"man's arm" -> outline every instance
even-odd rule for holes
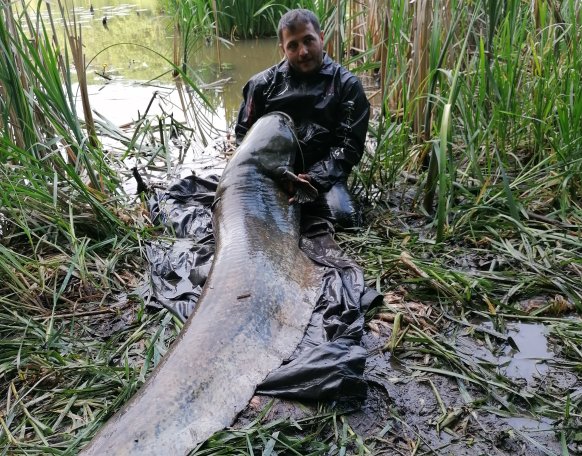
[[[337,143],[330,145],[329,155],[320,161],[311,166],[307,173],[316,186],[323,191],[329,190],[336,182],[347,179],[353,167],[359,163],[363,154],[370,113],[370,105],[360,82],[355,76],[351,75],[344,85],[341,96],[336,133]]]

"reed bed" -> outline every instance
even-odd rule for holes
[[[378,81],[368,88],[376,107],[364,160],[354,174],[353,189],[366,205],[366,228],[336,235],[343,248],[363,265],[369,284],[385,295],[384,304],[367,315],[370,397],[359,412],[352,404],[314,404],[298,418],[275,414],[278,401],[269,402],[248,421],[214,436],[192,454],[340,454],[515,454],[517,448],[529,454],[578,454],[582,449],[582,349],[582,244],[581,240],[582,94],[581,8],[578,1],[434,2],[327,1],[262,3],[239,11],[242,2],[177,2],[180,45],[175,47],[175,71],[187,80],[186,56],[204,40],[272,34],[281,7],[304,6],[313,9],[323,21],[328,51],[359,74]],[[139,203],[121,191],[116,154],[103,152],[98,139],[107,136],[120,140],[128,154],[149,154],[151,161],[162,159],[170,168],[165,134],[176,125],[173,119],[141,120],[129,138],[105,121],[77,117],[69,63],[82,67],[82,33],[72,25],[67,43],[55,43],[52,28],[2,2],[0,13],[0,288],[0,446],[2,454],[75,454],[110,415],[139,387],[178,333],[182,324],[166,312],[149,312],[137,291],[144,278],[143,245],[154,233]],[[540,330],[536,339],[549,353],[527,380],[507,372],[525,345],[517,338],[526,328]],[[528,430],[511,423],[514,418],[545,424],[550,431]]]
[[[326,3],[312,0],[255,1],[237,2],[233,0],[190,0],[184,1],[164,0],[167,10],[173,13],[187,24],[188,30],[199,32],[201,38],[218,37],[228,39],[249,39],[275,36],[279,17],[288,9],[295,7],[303,7],[320,11],[326,11]]]
[[[146,314],[140,297],[134,293],[144,266],[141,249],[149,231],[140,206],[130,205],[131,199],[121,191],[118,160],[101,149],[93,123],[81,120],[76,112],[68,53],[53,41],[54,37],[37,18],[15,11],[9,3],[2,3],[0,11],[0,102],[2,114],[0,129],[0,444],[1,454],[64,454],[73,452],[98,423],[96,417],[107,415],[109,405],[122,403],[143,381],[145,370],[163,354],[179,326],[166,313]],[[81,46],[80,36],[71,30],[71,37]]]

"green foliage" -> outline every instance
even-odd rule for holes
[[[0,12],[4,17],[0,25],[0,49],[2,61],[0,68],[0,85],[4,114],[0,128],[0,214],[2,242],[6,258],[23,258],[16,264],[7,264],[0,276],[4,285],[26,301],[30,298],[33,303],[35,295],[54,292],[57,288],[56,284],[48,285],[41,275],[22,281],[13,270],[31,271],[46,252],[57,253],[71,258],[72,263],[82,262],[85,255],[98,246],[101,250],[105,245],[101,241],[118,237],[137,241],[137,236],[118,218],[121,211],[117,206],[119,182],[110,160],[97,145],[92,145],[77,114],[72,92],[71,76],[65,64],[68,56],[55,49],[41,24],[34,40],[30,39],[17,21],[13,20],[9,9],[5,8]],[[87,278],[86,272],[81,264],[73,267],[80,278]]]
[[[444,16],[445,10],[435,9],[431,30],[429,82],[424,96],[429,101],[425,124],[426,139],[417,143],[410,130],[417,104],[409,98],[408,75],[415,71],[416,55],[407,66],[408,48],[406,40],[411,34],[409,6],[395,1],[385,12],[390,15],[391,27],[382,43],[388,54],[382,75],[387,83],[383,101],[384,113],[373,132],[378,142],[373,158],[367,156],[359,175],[365,188],[376,186],[383,190],[400,179],[400,170],[423,173],[428,162],[422,160],[428,150],[433,152],[426,187],[425,209],[430,215],[434,211],[432,193],[438,190],[437,224],[440,240],[452,234],[455,201],[472,197],[475,205],[486,195],[490,203],[503,206],[507,214],[517,220],[530,217],[534,213],[541,213],[568,223],[576,223],[580,218],[582,118],[581,50],[582,26],[579,21],[580,5],[570,1],[557,4],[543,1],[526,3],[517,1],[459,4],[451,18]],[[446,139],[441,127],[446,124],[448,129]]]
[[[298,8],[307,8],[315,12],[320,18],[324,18],[330,9],[326,2],[319,2],[315,0],[270,0],[266,2],[257,0],[240,1],[232,0],[188,0],[184,1],[172,0],[164,0],[167,10],[173,14],[185,30],[184,36],[188,35],[188,32],[205,39],[216,34],[214,7],[215,5],[219,36],[225,39],[247,39],[276,36],[278,22],[281,15],[289,9]]]
[[[277,27],[280,16],[289,9],[301,7],[304,8],[313,9],[316,3],[314,0],[270,0],[266,2],[257,0],[250,0],[243,2],[235,0],[216,0],[218,13],[218,27],[219,31],[222,36],[235,37],[245,39],[276,36],[277,32]]]

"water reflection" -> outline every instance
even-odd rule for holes
[[[144,86],[136,87],[136,81],[142,83],[155,80],[155,84],[172,85],[172,75],[173,31],[173,19],[161,9],[156,0],[136,0],[130,3],[107,0],[81,0],[71,9],[69,22],[73,20],[81,24],[92,104],[105,117],[116,123],[128,122],[135,118],[138,110],[143,111],[156,89],[146,90]],[[219,115],[218,126],[223,129],[232,125],[241,102],[242,87],[249,77],[279,61],[280,57],[275,38],[261,40],[239,41],[230,46],[221,45],[220,60],[215,45],[202,42],[191,55],[188,64],[190,69],[189,75],[196,85],[205,87],[204,94],[212,103]],[[62,20],[52,11],[56,26],[62,25]],[[64,33],[61,27],[59,41],[64,44]]]
[[[81,0],[69,11],[67,21],[71,25],[74,21],[81,26],[86,61],[88,68],[88,83],[95,83],[117,79],[148,80],[168,73],[172,66],[158,54],[170,57],[173,39],[168,30],[171,30],[171,18],[158,9],[156,0],[135,0],[131,3],[124,3],[108,0]],[[57,9],[53,8],[53,18],[57,29],[57,37],[60,43],[65,43],[64,30],[58,27],[64,23]],[[43,18],[48,18],[46,11],[42,11]]]
[[[498,373],[515,381],[522,380],[531,385],[548,373],[550,368],[549,363],[555,360],[555,355],[548,341],[548,333],[546,328],[542,323],[524,322],[507,323],[506,334],[501,334],[501,337],[511,338],[511,343],[505,343],[501,345],[490,343],[476,344],[474,339],[466,333],[456,337],[455,342],[459,352],[477,362],[496,367]],[[495,331],[493,324],[487,320],[478,325],[486,331]]]
[[[543,324],[535,323],[518,322],[508,325],[508,335],[513,338],[519,350],[507,348],[505,353],[501,356],[499,361],[501,366],[506,366],[502,370],[507,377],[514,379],[522,378],[531,381],[534,377],[544,375],[548,370],[548,366],[546,362],[552,360],[555,356],[552,350],[548,347],[547,332],[546,328]]]
[[[218,89],[208,96],[223,109],[227,120],[234,121],[242,100],[242,88],[251,76],[264,69],[271,66],[281,60],[277,44],[277,38],[256,40],[238,41],[231,47],[221,46],[219,66],[215,47],[204,47],[191,57],[189,64],[196,72],[203,82],[210,82],[225,78],[230,78],[229,83],[225,84],[223,89]]]
[[[160,8],[156,0],[136,0],[130,3],[112,0],[79,0],[69,13],[68,23],[76,22],[81,25],[87,72],[89,98],[104,149],[119,158],[119,172],[124,178],[123,188],[130,193],[136,192],[131,170],[136,167],[147,183],[168,181],[195,172],[200,175],[220,174],[226,161],[226,153],[230,146],[226,132],[231,131],[242,99],[242,87],[252,75],[280,61],[276,39],[238,41],[231,46],[221,45],[219,58],[215,45],[202,41],[190,56],[188,75],[214,107],[214,112],[209,111],[193,90],[177,90],[172,76],[173,34],[173,19]],[[54,6],[53,14],[59,46],[64,47],[66,41],[61,17]],[[180,138],[170,138],[169,121],[184,122]],[[83,116],[80,97],[76,96],[79,115]],[[48,14],[44,11],[45,24],[49,27]],[[78,87],[74,86],[73,91],[78,95]],[[135,138],[137,124],[139,135]]]

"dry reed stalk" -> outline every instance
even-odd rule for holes
[[[219,34],[218,23],[218,10],[216,0],[212,0],[212,4],[215,26],[216,43],[217,53],[217,57],[219,73],[221,70],[221,65],[220,44]]]
[[[385,4],[379,0],[368,0],[367,7],[366,33],[371,37],[371,43],[376,49],[373,60],[377,62],[381,60],[381,45],[384,41],[383,40],[384,36],[383,32],[387,22],[383,20],[385,11],[387,12],[389,8],[387,3]]]
[[[531,9],[536,29],[536,33],[540,31],[542,27],[542,22],[540,12],[541,0],[531,0]],[[563,18],[560,10],[560,6],[555,4],[553,0],[545,0],[547,4],[547,7],[552,14],[554,19],[555,23],[560,24],[564,23],[564,18]]]
[[[37,24],[37,29],[34,28],[29,16],[27,12],[27,6],[24,0],[21,0],[21,5],[23,13],[24,12],[23,16],[27,25],[29,29],[30,36],[33,37],[37,37],[39,32],[38,27],[38,21]]]
[[[534,21],[536,31],[539,32],[539,31],[541,27],[541,21],[539,7],[539,0],[532,0],[531,3],[531,9]]]
[[[191,125],[189,118],[189,110],[184,95],[184,86],[182,82],[182,78],[178,76],[175,78],[175,82],[180,102],[186,125]]]
[[[77,75],[86,127],[90,145],[93,147],[98,147],[99,143],[98,141],[88,93],[85,60],[83,49],[82,34],[81,24],[77,24],[75,16],[73,14],[73,30],[72,34],[66,19],[66,15],[61,0],[58,3],[61,13],[66,34],[69,41],[72,56]]]
[[[388,53],[387,44],[389,30],[388,21],[385,21],[384,25],[383,23],[382,39],[380,47],[380,69],[381,95],[381,99],[384,100],[385,99],[386,91],[387,77],[386,73],[387,69],[387,51]],[[389,102],[390,107],[395,107],[398,105]],[[398,89],[396,92],[399,93]]]
[[[52,10],[50,3],[46,1],[45,5],[47,9],[47,12],[52,33],[53,34],[52,39],[56,49],[60,49],[60,47],[56,30],[53,17]],[[58,57],[58,61],[59,69],[64,78],[66,74],[66,68],[63,57],[62,53],[59,52]]]
[[[336,0],[335,23],[335,31],[334,35],[335,41],[335,60],[342,64],[341,40],[341,27],[342,23],[341,10],[341,0]]]
[[[365,35],[366,25],[363,19],[364,15],[364,10],[362,1],[358,0],[352,0],[350,9],[351,15],[351,22],[350,27],[351,37],[350,42],[352,47],[356,52],[361,53],[365,51]]]
[[[181,37],[180,27],[178,21],[174,22],[173,46],[173,63],[176,68],[180,68],[180,43],[182,42]],[[178,72],[175,68],[173,72],[173,77],[176,78],[180,76]]]
[[[364,34],[370,37],[371,43],[375,50],[373,61],[380,62],[380,67],[378,72],[378,76],[380,83],[380,96],[383,101],[385,98],[387,71],[387,48],[389,29],[389,14],[390,8],[389,3],[382,0],[368,0],[367,7],[367,11]]]
[[[413,111],[413,130],[419,143],[428,140],[429,132],[424,130],[424,119],[427,102],[427,96],[426,91],[429,73],[429,39],[431,31],[432,7],[432,0],[416,0],[413,21],[412,54],[409,70],[411,98],[417,107]]]
[[[22,59],[21,55],[17,52],[12,49],[12,53],[13,59],[16,64],[18,71],[20,75],[20,79],[22,87],[25,92],[29,92],[29,86],[28,81],[26,78],[26,73]],[[5,17],[7,29],[12,37],[18,36],[18,33],[16,25],[14,21],[14,15],[11,4],[7,2],[6,6],[7,10],[5,10]]]

